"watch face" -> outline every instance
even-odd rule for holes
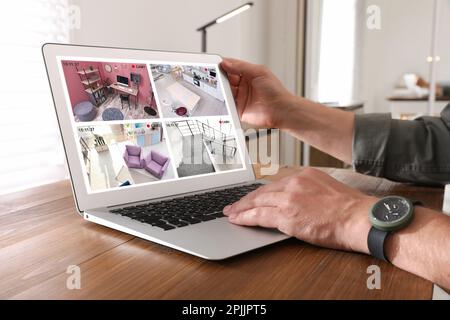
[[[392,198],[386,198],[377,203],[373,209],[373,216],[378,220],[384,222],[394,222],[399,220],[409,213],[411,209],[408,201],[402,198],[390,197]]]

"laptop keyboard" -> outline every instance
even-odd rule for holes
[[[111,213],[118,214],[162,229],[166,231],[223,217],[222,209],[227,205],[237,201],[247,194],[261,186],[259,183],[249,185],[241,186],[192,195],[154,202],[110,210]]]

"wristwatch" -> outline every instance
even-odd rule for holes
[[[369,212],[369,217],[372,227],[369,232],[367,243],[371,255],[382,260],[389,262],[384,251],[384,244],[387,237],[390,233],[401,229],[405,227],[410,223],[414,216],[414,206],[420,204],[420,202],[414,202],[406,198],[398,196],[389,196],[381,199],[375,203]]]

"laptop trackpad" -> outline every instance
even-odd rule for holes
[[[247,251],[289,238],[290,237],[274,229],[266,229],[255,227],[246,227],[235,225],[230,223],[227,218],[221,218],[215,220],[180,228],[167,232],[161,237],[170,239],[171,243],[202,257],[207,259],[216,260],[224,259]]]

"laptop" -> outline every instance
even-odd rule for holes
[[[227,77],[219,68],[220,55],[167,52],[77,45],[45,44],[42,49],[66,156],[77,210],[85,220],[129,234],[206,259],[221,260],[289,238],[276,230],[232,225],[222,213],[223,208],[266,183],[256,179],[246,147],[245,140]],[[118,77],[123,83],[139,78],[131,94],[134,103],[121,99],[121,88],[113,85]]]

